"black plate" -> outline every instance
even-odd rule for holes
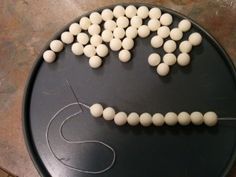
[[[78,57],[72,54],[69,44],[58,56],[56,63],[50,64],[43,62],[42,52],[33,68],[25,92],[23,115],[24,133],[29,152],[41,176],[68,177],[78,176],[83,177],[95,176],[102,177],[108,176],[117,177],[178,177],[182,176],[191,177],[224,177],[232,165],[235,155],[236,142],[235,121],[221,122],[216,127],[210,128],[203,126],[197,127],[193,126],[183,127],[179,126],[171,127],[164,126],[159,128],[154,127],[144,128],[140,126],[134,127],[126,126],[118,127],[112,122],[107,122],[102,119],[93,119],[86,109],[81,115],[69,120],[62,129],[64,136],[72,140],[88,140],[95,139],[105,142],[114,148],[117,156],[115,164],[109,171],[97,175],[85,174],[69,169],[58,161],[49,150],[46,139],[46,128],[52,116],[62,107],[76,101],[67,86],[65,80],[69,80],[80,100],[90,105],[97,102],[114,107],[118,110],[129,112],[135,111],[139,113],[146,112],[152,113],[157,112],[165,113],[169,111],[179,112],[184,111],[198,111],[205,112],[211,110],[216,111],[220,117],[236,117],[236,72],[227,54],[211,35],[198,25],[192,21],[192,30],[184,35],[185,40],[191,31],[199,31],[203,37],[203,43],[192,50],[191,55],[192,60],[191,65],[183,68],[176,65],[171,68],[171,73],[166,77],[160,77],[155,73],[155,69],[150,68],[147,63],[147,57],[151,52],[156,51],[163,55],[163,51],[154,49],[150,45],[151,36],[145,39],[135,39],[135,47],[132,51],[133,60],[125,65],[118,60],[117,52],[111,52],[104,60],[103,66],[97,70],[92,70],[88,64],[88,59],[84,56]],[[61,159],[70,166],[94,170],[105,167],[111,159],[110,152],[98,145],[74,145],[63,142],[59,135],[59,127],[65,117],[78,111],[76,104],[57,117],[50,127],[49,138],[54,153]],[[160,7],[162,11],[171,13],[174,18],[174,27],[180,19],[187,17],[166,8]],[[68,24],[55,38],[59,38],[61,32],[68,29]],[[150,8],[154,6],[145,4]],[[73,21],[79,21],[79,18]]]

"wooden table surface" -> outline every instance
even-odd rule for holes
[[[87,12],[97,8],[116,3],[127,2],[138,2],[127,0],[123,1],[111,0],[65,0],[61,1],[53,0],[1,0],[0,3],[0,123],[0,166],[21,177],[39,177],[39,175],[34,167],[26,149],[23,137],[22,128],[22,119],[21,115],[22,99],[25,83],[32,65],[40,51],[51,37],[66,24],[73,19]],[[167,7],[177,11],[190,17],[200,24],[218,40],[230,56],[236,66],[236,0],[155,0],[147,0],[146,2]],[[228,177],[236,177],[236,166],[235,164]]]

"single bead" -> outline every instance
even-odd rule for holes
[[[175,41],[180,41],[178,40],[182,39],[183,35],[183,32],[178,28],[173,28],[170,32],[170,38]]]
[[[121,40],[117,38],[113,38],[110,42],[109,47],[110,45],[111,50],[116,51],[120,50],[122,45],[122,44]]]
[[[177,46],[175,42],[176,41],[171,40],[167,40],[164,44],[163,48],[165,52],[170,53],[171,53],[175,51]]]
[[[182,112],[178,114],[178,123],[183,126],[189,125],[191,122],[190,115],[186,112]]]
[[[122,16],[118,18],[116,22],[118,27],[123,28],[127,28],[125,27],[129,26],[129,21],[127,17]]]
[[[169,36],[170,32],[170,31],[169,27],[165,26],[161,26],[158,30],[157,33],[159,36],[163,38],[167,38]]]
[[[165,116],[164,119],[166,124],[170,126],[173,126],[177,124],[178,123],[178,119],[176,113],[172,112],[168,112]]]
[[[59,52],[63,50],[63,43],[59,40],[54,40],[52,41],[51,41],[50,45],[50,49],[55,52]]]
[[[137,16],[141,17],[142,19],[146,19],[148,17],[149,13],[149,9],[145,6],[140,6],[137,11]]]
[[[97,103],[93,104],[90,108],[90,114],[94,117],[100,117],[103,113],[103,108],[101,104]]]
[[[117,25],[115,21],[111,20],[107,20],[104,24],[104,28],[107,30],[113,31],[116,27],[116,25]]]
[[[159,54],[157,53],[153,53],[149,55],[148,60],[149,65],[154,67],[158,65],[159,65],[159,64],[161,60],[161,58]]]
[[[162,46],[164,42],[163,38],[157,35],[155,37],[154,35],[151,39],[151,46],[154,48],[158,48]]]
[[[92,35],[99,34],[101,31],[101,27],[97,24],[92,24],[90,27],[89,25],[88,32],[91,36]]]
[[[108,54],[108,47],[104,44],[99,44],[96,49],[96,52],[98,56],[103,57],[107,56]]]
[[[179,50],[183,53],[189,53],[192,49],[192,44],[188,41],[182,41],[179,46]]]
[[[185,53],[180,53],[177,58],[177,63],[181,66],[185,66],[189,64],[190,62],[190,58],[189,54]]]
[[[83,51],[84,55],[90,58],[91,57],[95,55],[96,53],[95,47],[94,46],[89,44],[90,45],[87,45],[85,46]]]
[[[133,112],[129,114],[127,120],[128,124],[132,126],[135,126],[139,124],[140,120],[139,115],[137,113]]]
[[[161,16],[161,10],[159,8],[155,7],[154,7],[150,9],[149,13],[149,17],[152,19],[159,19]]]
[[[168,65],[164,63],[162,63],[158,65],[157,68],[157,73],[161,76],[165,76],[169,73],[169,69],[170,70]]]
[[[113,10],[113,15],[117,18],[118,18],[125,15],[125,10],[123,6],[119,5],[117,5]]]
[[[131,58],[131,53],[127,50],[124,49],[120,51],[119,54],[119,60],[122,62],[128,62]]]
[[[175,55],[172,53],[168,53],[164,55],[163,58],[163,62],[168,65],[171,66],[175,64],[177,60]]]
[[[172,16],[168,13],[163,13],[165,14],[161,15],[160,19],[160,23],[165,26],[169,26],[173,21],[173,20]]]
[[[120,39],[124,38],[125,34],[125,30],[122,28],[118,27],[114,29],[113,34],[114,38],[119,38]]]
[[[101,14],[101,16],[104,22],[105,21],[112,20],[113,18],[113,13],[111,9],[104,9]]]
[[[137,11],[136,7],[133,5],[128,5],[125,10],[125,15],[129,18],[131,18],[136,15]]]
[[[210,112],[205,113],[203,117],[204,122],[207,126],[211,127],[216,125],[218,121],[217,116],[218,115],[214,112],[210,111]]]
[[[136,28],[132,26],[129,26],[126,30],[126,37],[131,38],[133,39],[137,37],[138,32]]]
[[[100,57],[96,56],[92,56],[91,58],[90,56],[89,63],[90,67],[94,69],[99,68],[100,67],[102,63],[102,59]]]
[[[127,122],[127,114],[124,112],[119,112],[115,115],[114,120],[115,124],[119,126],[125,125]]]
[[[82,32],[83,33],[79,33],[77,36],[77,41],[82,44],[84,45],[88,43],[89,42],[89,38],[87,34]]]
[[[195,125],[201,125],[203,122],[203,117],[202,113],[198,112],[192,112],[190,116],[191,122]]]
[[[97,12],[92,12],[89,17],[90,20],[92,24],[100,24],[102,21],[102,16]]]
[[[138,34],[141,38],[145,38],[150,34],[150,30],[147,25],[143,25],[139,27],[138,30]]]
[[[139,28],[142,24],[142,18],[137,16],[135,16],[131,18],[130,22],[131,26],[136,27],[134,28]]]
[[[147,127],[151,125],[152,123],[152,116],[148,113],[142,113],[140,116],[140,124],[145,127]]]
[[[100,35],[96,34],[92,36],[91,36],[90,40],[90,44],[94,46],[95,47],[96,47],[102,43],[102,37]]]
[[[79,24],[77,23],[72,23],[69,28],[69,32],[74,35],[78,35],[81,31],[81,28]]]
[[[189,36],[189,39],[188,39],[190,43],[194,46],[195,46],[199,45],[202,41],[202,37],[199,33],[195,32],[193,33]]]
[[[109,42],[113,39],[113,35],[112,31],[108,30],[104,30],[102,33],[102,38],[104,42]]]
[[[104,119],[109,121],[114,119],[115,115],[115,111],[112,107],[108,107],[104,109],[103,112],[103,117]]]
[[[122,43],[122,47],[127,50],[129,50],[133,48],[134,44],[134,43],[133,39],[129,38],[128,39],[127,37],[123,39]]]
[[[76,55],[82,55],[83,53],[83,45],[81,43],[77,42],[75,44],[74,42],[72,46],[71,47],[72,53]]]
[[[150,19],[148,22],[148,26],[151,32],[152,31],[157,31],[160,26],[160,24],[159,20],[155,19]]]
[[[69,33],[71,32],[65,31],[67,32],[63,32],[61,35],[61,41],[66,44],[70,44],[74,41],[74,37],[73,34]]]
[[[91,22],[89,18],[87,17],[82,17],[80,20],[79,24],[80,24],[81,29],[85,30],[89,30],[88,29],[91,24]]]
[[[56,58],[56,54],[51,50],[46,50],[43,54],[43,58],[45,62],[50,63],[54,62]]]
[[[165,123],[164,118],[164,116],[163,115],[159,113],[155,113],[152,117],[152,123],[156,126],[161,126]]]
[[[191,26],[191,22],[189,20],[185,19],[184,19],[180,21],[178,25],[178,27],[181,31],[185,32],[189,30],[190,30]]]

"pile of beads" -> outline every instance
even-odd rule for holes
[[[53,40],[50,44],[50,50],[46,50],[43,55],[44,60],[49,63],[52,63],[56,58],[56,53],[57,53],[63,50],[64,44],[72,44],[71,49],[75,55],[84,55],[89,58],[89,65],[93,68],[99,68],[102,64],[102,59],[109,54],[108,47],[113,51],[119,51],[118,57],[121,62],[128,62],[131,58],[131,54],[130,50],[134,47],[134,39],[138,36],[141,38],[147,38],[152,32],[156,32],[156,35],[150,41],[152,48],[158,48],[162,47],[166,53],[162,58],[157,52],[149,55],[148,62],[151,66],[156,67],[157,73],[161,76],[168,75],[170,68],[168,67],[173,65],[177,62],[181,66],[187,66],[190,62],[190,57],[188,53],[191,51],[192,47],[200,44],[202,40],[201,34],[195,32],[188,36],[188,40],[181,41],[179,47],[176,42],[181,40],[184,34],[183,33],[190,30],[191,26],[191,22],[189,20],[185,19],[179,22],[178,26],[171,29],[169,27],[173,21],[173,17],[168,13],[162,13],[158,7],[149,8],[145,6],[136,7],[133,5],[129,5],[125,7],[118,5],[111,9],[104,9],[101,13],[93,12],[87,17],[85,16],[80,19],[78,23],[72,23],[69,27],[69,29],[61,34],[61,40]],[[174,53],[178,46],[180,54],[176,57]],[[143,23],[147,18],[148,20],[147,24]]]
[[[152,115],[148,113],[143,113],[140,115],[134,112],[128,114],[124,112],[115,112],[114,108],[110,107],[106,107],[105,110],[102,105],[98,103],[96,103],[89,107],[91,115],[96,118],[99,117],[103,117],[105,120],[110,121],[114,120],[115,124],[119,126],[125,125],[127,123],[132,126],[136,126],[136,125],[140,124],[145,127],[147,127],[153,124],[153,125],[157,126],[161,126],[165,124],[169,126],[173,126],[177,124],[178,123],[183,126],[189,125],[191,123],[194,125],[200,125],[204,123],[206,125],[210,127],[214,126],[217,124],[218,120],[216,113],[211,111],[207,112],[203,115],[202,113],[198,112],[193,112],[190,114],[186,112],[182,112],[177,115],[177,114],[173,112],[169,112],[164,115],[164,116],[160,113],[156,113]]]

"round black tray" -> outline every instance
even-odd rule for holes
[[[94,139],[102,141],[113,147],[117,156],[114,166],[105,173],[95,175],[81,173],[68,168],[59,162],[52,154],[47,145],[46,132],[50,119],[63,106],[75,102],[74,98],[66,84],[66,79],[68,79],[75,91],[80,101],[90,105],[97,102],[114,107],[118,110],[129,112],[135,111],[139,113],[146,112],[152,113],[157,112],[165,113],[171,111],[177,112],[184,111],[198,111],[205,112],[211,110],[216,111],[220,117],[236,117],[236,74],[235,69],[229,57],[215,39],[191,19],[193,28],[183,36],[185,40],[192,31],[200,32],[204,38],[201,45],[192,49],[191,56],[192,60],[190,65],[186,67],[172,66],[170,74],[166,77],[159,77],[154,69],[149,67],[147,63],[147,58],[150,53],[156,51],[163,55],[163,50],[153,49],[150,45],[150,40],[154,33],[145,39],[135,39],[135,46],[132,52],[132,61],[124,64],[118,60],[117,52],[110,51],[108,56],[104,60],[103,66],[95,71],[88,66],[88,59],[84,56],[73,56],[69,44],[57,57],[57,61],[51,65],[44,62],[41,53],[32,70],[26,87],[23,105],[23,120],[25,139],[31,157],[41,176],[68,177],[78,176],[83,177],[94,176],[103,177],[107,176],[118,177],[157,177],[161,176],[170,177],[186,176],[191,177],[221,177],[225,176],[233,163],[235,157],[236,139],[236,121],[222,121],[215,127],[211,128],[204,126],[191,126],[184,127],[178,126],[172,127],[164,126],[159,128],[155,127],[144,128],[140,126],[134,127],[127,126],[119,127],[112,122],[108,122],[102,119],[93,119],[87,110],[67,122],[62,129],[64,136],[71,140],[89,140]],[[111,158],[110,152],[103,148],[96,145],[79,145],[69,144],[62,141],[59,134],[59,127],[66,116],[74,113],[79,110],[76,104],[59,116],[51,125],[48,137],[54,153],[62,160],[71,166],[95,170],[100,169],[107,165]],[[164,12],[172,13],[175,27],[179,20],[187,17],[169,9],[158,7]],[[60,38],[61,32],[68,29],[69,24],[53,38]],[[72,22],[79,21],[79,17]],[[150,8],[154,6],[145,4]],[[134,4],[139,6],[144,4]]]

